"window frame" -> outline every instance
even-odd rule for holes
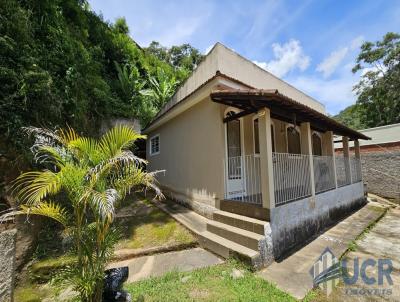
[[[149,152],[150,156],[152,156],[160,154],[160,148],[161,150],[160,143],[160,134],[156,134],[152,136],[149,141],[150,146],[149,147]],[[153,153],[152,145],[152,141],[158,138],[158,151],[154,152]]]

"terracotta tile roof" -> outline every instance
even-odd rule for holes
[[[277,89],[244,89],[214,90],[211,94],[211,99],[216,102],[238,107],[243,110],[247,110],[250,112],[255,112],[264,107],[270,108],[272,113],[281,118],[283,117],[290,118],[291,114],[295,114],[298,122],[304,122],[309,121],[312,126],[319,128],[323,131],[327,131],[329,130],[341,135],[348,136],[353,139],[370,139],[369,137],[340,123],[328,116],[308,106],[290,98],[285,95],[280,93]]]

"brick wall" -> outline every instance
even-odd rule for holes
[[[368,191],[383,197],[392,198],[400,200],[400,151],[394,150],[388,150],[384,152],[362,152],[361,157],[364,183],[366,183]]]

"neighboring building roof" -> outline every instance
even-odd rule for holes
[[[359,130],[359,132],[368,136],[372,139],[368,141],[360,141],[360,146],[381,145],[392,143],[400,142],[400,123],[396,123],[398,124],[394,124],[383,126]],[[340,142],[335,143],[335,148],[342,148],[342,143]]]
[[[216,76],[221,75],[233,81],[241,84],[247,87],[252,88],[268,89],[275,88],[284,93],[289,97],[294,99],[321,113],[325,113],[325,109],[324,105],[282,80],[231,50],[220,43],[216,43],[212,49],[184,83],[178,89],[171,99],[158,113],[152,121],[144,130],[150,127],[163,116],[167,115],[174,109],[177,104],[186,99],[196,91],[212,80]]]
[[[263,89],[222,89],[214,90],[211,94],[211,99],[216,102],[235,107],[243,110],[240,114],[244,115],[256,112],[265,107],[270,108],[272,116],[289,122],[293,121],[293,112],[295,117],[297,123],[306,122],[311,122],[313,127],[321,131],[333,131],[338,134],[349,137],[352,139],[369,139],[369,137],[363,134],[345,126],[324,114],[281,93],[276,89],[271,89],[267,90]]]

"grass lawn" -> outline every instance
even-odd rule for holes
[[[194,244],[198,241],[191,233],[172,218],[160,210],[147,200],[142,198],[135,200],[135,197],[128,197],[124,202],[118,214],[116,224],[122,234],[122,238],[115,249],[128,248],[133,249],[188,244]],[[15,294],[16,296],[15,301],[20,302],[32,302],[41,301],[47,297],[53,297],[55,294],[55,288],[48,283],[54,275],[60,269],[76,260],[72,257],[64,254],[62,248],[61,239],[58,234],[60,230],[57,229],[58,225],[50,222],[41,232],[38,246],[34,258],[33,264],[30,266],[17,286]]]
[[[194,244],[197,240],[188,230],[178,223],[170,216],[156,207],[146,199],[142,199],[127,206],[121,209],[117,221],[117,225],[123,233],[123,239],[118,243],[117,248],[128,248],[133,249],[186,244]],[[128,199],[125,203],[129,203]]]
[[[295,299],[264,280],[258,277],[246,266],[235,260],[230,260],[225,263],[220,265],[199,269],[188,273],[171,272],[161,277],[153,278],[125,285],[125,289],[131,293],[133,302],[143,295],[144,301],[296,301]],[[236,279],[230,275],[235,268],[243,272],[244,276]]]

